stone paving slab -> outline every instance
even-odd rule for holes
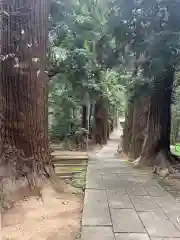
[[[114,235],[114,234],[111,227],[83,227],[82,229],[81,236],[81,240],[115,240]]]
[[[91,175],[91,178],[89,175],[86,182],[86,188],[89,189],[87,188],[92,189],[103,189],[101,190],[105,189],[105,184],[104,184],[102,175],[97,176],[95,175]]]
[[[123,163],[123,164],[130,173],[132,176],[139,177],[139,176],[142,177],[148,177],[149,175],[147,172],[143,171],[140,169],[136,169],[132,166],[130,165],[126,162]],[[117,174],[119,174],[123,171],[121,171],[123,169],[120,169],[120,171],[121,172],[117,171]]]
[[[162,197],[155,197],[153,198],[155,201],[161,208],[165,213],[179,213],[180,215],[180,203],[175,200],[175,198],[173,198],[169,193],[169,195]]]
[[[132,195],[143,196],[147,196],[149,195],[147,191],[139,184],[132,184],[134,183],[129,184],[129,182],[123,182],[122,185],[126,190],[128,194]]]
[[[180,237],[180,233],[174,225],[168,218],[164,213],[164,217],[161,213],[160,215],[158,212],[140,212],[139,215],[150,237]]]
[[[119,179],[114,179],[110,180],[106,179],[103,178],[103,183],[106,189],[119,188],[125,189],[124,188],[122,184]]]
[[[148,175],[144,175],[146,176],[135,176],[135,178],[139,183],[144,184],[145,184],[152,180],[150,176]]]
[[[178,214],[179,213],[174,213],[172,214],[167,214],[168,217],[173,223],[180,232],[180,213]]]
[[[114,177],[113,174],[105,174],[107,175],[99,174],[100,175],[91,174],[91,177],[89,174],[86,183],[86,188],[93,189],[106,189],[119,188],[123,188],[123,187],[119,178],[114,174]]]
[[[180,238],[151,238],[151,240],[180,240]]]
[[[140,182],[142,186],[149,188],[152,186],[156,186],[157,187],[162,188],[160,185],[155,179],[139,176],[140,177],[135,177],[138,181],[139,182]]]
[[[142,186],[138,183],[140,182],[137,182],[135,179],[135,181],[132,179],[128,179],[126,180],[121,180],[121,184],[126,188],[133,186],[137,186],[137,184],[140,188]]]
[[[106,192],[105,190],[101,190],[87,189],[85,193],[84,204],[93,204],[91,203],[96,204],[107,204],[107,199]]]
[[[121,161],[118,157],[113,155],[116,151],[119,140],[119,132],[113,134],[113,139],[97,154],[92,154],[88,164],[86,179],[86,186],[82,224],[82,229],[81,240],[155,240],[180,240],[180,203],[176,201],[174,197],[161,187],[149,171],[150,170],[134,169],[131,164],[130,164],[125,161]]]
[[[115,233],[144,233],[145,231],[145,229],[138,215],[135,210],[131,209],[111,209],[111,218],[112,216],[113,229]]]
[[[127,233],[121,233],[119,234],[115,234],[116,240],[150,240],[149,236],[146,234],[130,233],[125,234]]]
[[[125,194],[122,189],[117,189],[115,190],[108,190],[107,193],[108,200],[110,208],[131,209],[133,209],[134,208],[128,194]]]
[[[105,190],[93,190],[87,189],[85,193],[84,207],[83,214],[82,225],[97,226],[108,226],[112,225],[112,223],[110,217],[109,208],[108,204]]]
[[[110,167],[108,168],[107,166],[106,168],[102,168],[100,171],[100,174],[111,174],[121,172],[121,167]]]
[[[150,185],[143,185],[143,186],[149,194],[150,196],[155,197],[164,197],[169,195],[170,194],[159,185],[152,185],[148,184]]]
[[[130,174],[121,174],[119,175],[118,173],[119,179],[123,182],[130,181],[134,183],[139,183],[137,179],[133,176]]]
[[[135,207],[136,211],[163,211],[160,208],[150,196],[135,196],[131,195],[130,198],[132,202]]]
[[[134,173],[133,169],[129,168],[124,172],[123,171],[121,168],[120,169],[116,169],[115,172],[116,173],[119,175],[124,174],[128,175],[128,174],[133,176],[136,177],[145,177],[149,175],[146,173],[137,172],[135,171]]]
[[[93,205],[93,207],[84,206],[84,210],[83,215],[82,225],[89,226],[111,226],[112,224],[110,217],[109,212],[108,206],[103,206],[105,207],[98,205]]]

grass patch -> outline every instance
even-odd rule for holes
[[[175,155],[180,156],[180,143],[178,143],[174,145],[171,145],[171,149],[172,153],[177,154]]]
[[[85,169],[80,173],[76,174],[75,173],[71,182],[72,186],[76,188],[85,189],[86,183],[86,169]]]

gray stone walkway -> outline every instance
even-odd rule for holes
[[[114,156],[117,147],[120,134],[118,131],[113,133],[110,142],[102,150],[90,159],[87,172],[87,181],[84,204],[81,240],[163,240],[180,240],[180,204],[153,179],[151,175],[141,170],[135,169],[128,163],[119,159],[118,157]]]

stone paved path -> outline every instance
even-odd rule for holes
[[[151,175],[141,170],[135,169],[128,163],[120,160],[114,154],[117,148],[120,133],[117,130],[112,136],[110,142],[102,150],[90,159],[87,172],[87,181],[84,204],[84,208],[82,224],[82,231],[81,240],[164,240],[180,240],[180,204],[153,179]]]

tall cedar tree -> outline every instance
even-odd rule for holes
[[[47,131],[48,127],[47,116],[47,93],[46,54],[48,33],[47,35],[48,5],[47,0],[15,0],[5,0],[2,5],[1,46],[1,59],[0,63],[1,69],[0,94],[1,99],[0,104],[0,114],[1,118],[0,125],[1,130],[0,135],[1,139],[0,144],[0,164],[2,171],[0,174],[4,177],[14,177],[17,179],[21,177],[26,177],[33,181],[38,176],[43,175],[47,175],[49,171],[52,167],[50,159],[50,151]]]

